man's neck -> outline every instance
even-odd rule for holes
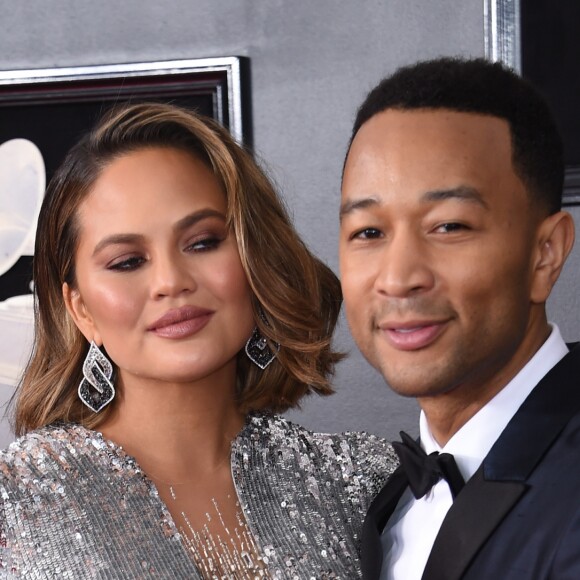
[[[505,386],[506,383],[495,391],[487,390],[485,398],[475,399],[472,397],[466,400],[451,393],[430,398],[421,399],[419,402],[424,413],[431,433],[436,442],[442,447],[480,410]]]
[[[507,386],[532,358],[541,347],[550,335],[551,329],[547,322],[535,332],[527,335],[507,364],[492,376],[476,381],[459,385],[442,394],[431,397],[425,397],[417,399],[425,415],[431,433],[436,442],[442,447],[476,414],[503,389]]]

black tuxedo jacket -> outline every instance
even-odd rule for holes
[[[422,580],[524,580],[533,579],[580,580],[580,346],[576,345],[538,384],[513,417],[492,448],[479,469],[458,495],[444,520],[429,557]],[[407,485],[405,476],[400,469],[395,471],[370,508],[364,524],[362,536],[362,563],[364,580],[379,579],[382,561],[380,534]]]

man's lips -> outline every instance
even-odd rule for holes
[[[152,324],[147,327],[147,330],[154,333],[159,336],[167,338],[182,338],[194,334],[203,328],[209,321],[214,312],[208,309],[191,306],[185,306],[180,308],[170,310]]]
[[[379,328],[389,344],[398,350],[410,351],[425,348],[435,341],[446,328],[449,320],[435,321],[430,320],[428,321],[411,321],[403,323],[390,322],[380,323]]]

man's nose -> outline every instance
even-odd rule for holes
[[[428,258],[428,252],[425,244],[417,233],[405,230],[393,233],[391,237],[384,242],[378,262],[375,280],[375,289],[380,293],[393,297],[406,297],[429,290],[433,287],[435,280],[434,272]]]

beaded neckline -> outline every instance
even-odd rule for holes
[[[203,578],[207,580],[222,579],[240,579],[257,580],[269,577],[266,566],[256,539],[249,526],[238,497],[236,499],[237,525],[233,530],[229,530],[223,521],[219,505],[212,497],[212,507],[205,515],[209,522],[213,518],[218,518],[221,522],[221,533],[212,535],[207,524],[198,527],[193,524],[186,513],[181,514],[185,522],[185,527],[177,525],[167,505],[160,496],[158,486],[153,480],[140,466],[137,460],[119,445],[98,431],[89,429],[81,425],[62,424],[58,426],[68,431],[73,430],[80,436],[98,440],[102,445],[101,451],[106,451],[107,462],[113,470],[129,470],[139,477],[148,490],[150,495],[155,497],[159,509],[162,515],[161,522],[164,533],[181,544],[195,564]],[[234,450],[244,438],[251,426],[254,415],[248,415],[240,431],[231,442],[230,461],[234,461]],[[176,500],[175,491],[170,487],[170,495]],[[235,487],[232,471],[232,480]]]

